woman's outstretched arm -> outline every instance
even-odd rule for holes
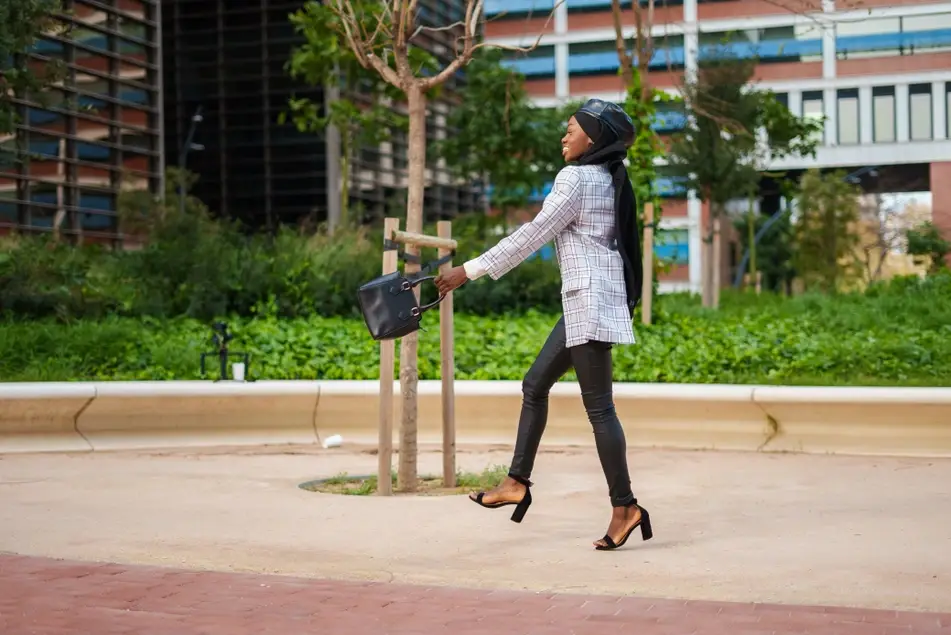
[[[493,279],[497,279],[514,268],[552,239],[578,218],[580,212],[581,192],[581,179],[578,168],[568,165],[560,171],[556,177],[551,191],[545,199],[541,210],[532,221],[523,225],[480,256],[464,264],[465,270],[469,279],[475,279],[486,273]]]

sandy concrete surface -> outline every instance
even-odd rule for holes
[[[658,597],[951,611],[951,460],[648,450],[628,453],[637,496],[653,517],[655,539],[646,543],[634,539],[619,552],[594,552],[590,542],[603,534],[610,512],[600,467],[593,447],[545,447],[533,474],[535,502],[521,526],[509,521],[507,510],[484,510],[461,496],[356,497],[312,493],[298,488],[301,482],[340,473],[367,474],[375,471],[376,457],[362,448],[261,448],[0,456],[0,551],[29,555],[351,579],[388,580],[423,584],[601,593]],[[461,469],[474,470],[509,461],[510,448],[464,447],[457,454]],[[439,473],[441,454],[425,446],[420,453],[421,472]]]

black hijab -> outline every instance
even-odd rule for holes
[[[606,165],[613,182],[616,226],[615,230],[617,247],[623,261],[625,284],[629,310],[632,314],[642,295],[643,273],[640,239],[636,215],[636,200],[626,167],[623,162],[634,137],[634,124],[621,108],[615,104],[591,98],[574,115],[579,125],[594,143],[575,162],[579,165]]]

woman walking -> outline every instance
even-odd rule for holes
[[[597,450],[608,486],[612,515],[606,534],[593,543],[598,550],[615,549],[623,545],[638,526],[645,541],[653,537],[649,517],[632,492],[626,457],[626,440],[613,403],[611,350],[613,344],[634,344],[632,313],[641,296],[642,269],[633,190],[623,161],[636,133],[631,119],[615,103],[590,99],[570,119],[562,144],[562,155],[569,164],[559,172],[539,214],[480,256],[450,270],[435,280],[442,295],[486,274],[495,281],[554,238],[562,280],[563,316],[559,319],[523,381],[523,399],[514,454],[507,478],[497,488],[469,496],[473,501],[488,508],[515,505],[512,521],[520,522],[531,503],[530,478],[547,419],[550,388],[573,367],[576,372],[586,412],[594,432]]]

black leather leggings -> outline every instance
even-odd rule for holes
[[[628,506],[636,500],[632,492],[626,457],[626,439],[614,406],[611,343],[591,342],[569,348],[566,347],[565,325],[563,316],[555,326],[523,381],[523,400],[513,460],[509,471],[511,475],[529,479],[542,436],[547,423],[549,393],[553,385],[574,366],[586,411],[593,429],[598,453],[608,486],[612,506]]]

